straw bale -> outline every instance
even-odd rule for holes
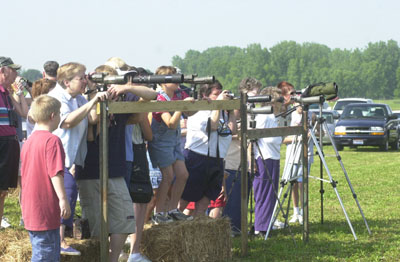
[[[24,230],[17,230],[9,228],[0,231],[0,261],[5,262],[26,262],[30,261],[31,257],[31,244],[29,238],[28,232]],[[80,256],[61,256],[61,262],[72,262],[74,261],[79,262],[95,262],[100,261],[99,257],[100,253],[100,248],[99,241],[95,240],[79,240],[68,238],[65,240],[73,247],[80,251],[82,255]]]
[[[163,262],[176,261],[187,262],[191,261],[200,262],[205,261],[209,262],[216,261],[226,261],[231,258],[231,247],[230,222],[228,218],[212,219],[205,217],[197,218],[192,221],[180,221],[168,224],[148,226],[144,229],[142,240],[142,252],[154,262]]]

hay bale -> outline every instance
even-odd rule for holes
[[[31,257],[31,244],[29,238],[28,232],[24,230],[17,230],[9,228],[8,229],[0,231],[0,261],[21,262],[26,262],[30,261]],[[78,240],[70,238],[66,238],[67,242],[73,247],[81,252],[82,256],[61,256],[61,261],[66,262],[87,262],[85,261],[95,262],[100,261],[99,257],[100,253],[100,246],[99,241],[95,240]]]
[[[230,233],[231,229],[229,219],[225,218],[215,219],[211,219],[207,217],[196,218],[192,221],[180,221],[169,224],[149,226],[144,229],[142,240],[142,252],[154,262],[162,262],[179,261],[184,262],[195,261],[197,262],[206,261],[210,262],[215,261],[225,261],[231,258],[231,237]]]

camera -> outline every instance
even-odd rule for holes
[[[19,81],[19,82],[23,87],[27,89],[28,87],[32,87],[32,82],[31,82],[25,78],[21,77]]]
[[[234,93],[228,90],[226,93],[226,97],[227,96],[231,99],[235,98]]]
[[[110,76],[104,73],[96,73],[88,76],[89,80],[97,84],[98,84],[98,91],[107,91],[107,85],[112,84],[121,85],[129,83],[142,84],[151,84],[174,83],[183,83],[184,79],[184,74],[164,75],[157,75],[137,76],[137,71],[131,71],[123,75],[114,75]]]
[[[328,83],[320,82],[307,86],[301,94],[301,98],[320,96],[324,96],[325,100],[329,100],[333,99],[337,97],[338,89],[338,85],[334,82]]]

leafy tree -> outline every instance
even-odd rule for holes
[[[21,70],[23,71],[19,74],[23,77],[27,79],[32,82],[33,82],[41,78],[42,78],[42,74],[39,70],[33,69],[28,69],[26,70]]]

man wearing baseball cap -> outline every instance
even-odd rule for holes
[[[21,68],[21,66],[13,62],[11,58],[2,56],[0,56],[0,221],[3,216],[5,198],[8,192],[8,189],[17,187],[20,149],[16,134],[16,114],[22,114],[22,110],[21,106],[13,97],[9,92],[12,83],[14,82],[17,75],[17,70]],[[23,95],[22,91],[19,95]]]

